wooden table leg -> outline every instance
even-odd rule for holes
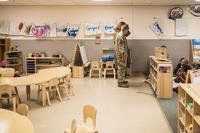
[[[42,92],[42,106],[44,107],[46,104],[46,88],[43,86],[41,86]]]
[[[17,87],[13,87],[15,88],[15,90],[19,103],[21,103],[21,99],[20,99]]]
[[[30,85],[27,85],[26,88],[27,100],[30,100],[31,98],[30,93],[31,95]]]

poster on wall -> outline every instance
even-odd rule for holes
[[[51,32],[51,28],[50,25],[46,24],[41,24],[43,25],[32,25],[30,29],[30,34],[31,36],[40,37],[49,37]]]
[[[160,22],[158,21],[153,22],[150,26],[150,28],[157,37],[158,38],[160,38],[164,37],[164,31],[162,26]]]
[[[114,33],[114,29],[116,25],[117,24],[113,21],[104,21],[104,33],[107,34],[113,34]]]
[[[98,22],[94,22],[90,23],[85,23],[85,35],[87,36],[96,35],[100,35],[101,33],[100,27],[100,23]]]
[[[56,35],[59,37],[76,37],[78,34],[80,28],[80,24],[72,24],[68,23],[65,25],[58,25],[56,29]]]
[[[199,63],[200,61],[200,39],[192,39],[191,44],[192,42],[192,53],[193,55],[192,54],[193,58],[193,62]]]
[[[9,34],[10,22],[11,21],[0,21],[0,34]]]
[[[175,22],[176,20],[176,24],[175,28],[176,26],[175,31],[175,35],[179,37],[183,36],[187,36],[188,32],[188,27],[184,19],[176,19]]]

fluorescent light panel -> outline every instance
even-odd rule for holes
[[[0,0],[0,2],[6,2],[10,0],[8,0]]]
[[[92,1],[99,2],[111,2],[113,0],[94,0]]]

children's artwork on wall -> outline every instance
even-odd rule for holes
[[[10,26],[9,33],[11,35],[25,35],[25,31],[27,26],[26,25],[24,22],[10,22]]]
[[[162,26],[159,21],[157,21],[153,22],[150,26],[150,28],[158,38],[162,38],[164,36],[164,32]]]
[[[10,22],[11,21],[0,21],[0,34],[9,34]]]
[[[183,36],[187,36],[188,32],[188,27],[184,19],[176,19],[175,22],[176,20],[176,24],[175,35],[179,37]]]
[[[78,34],[80,28],[80,24],[72,24],[68,23],[65,25],[58,26],[60,25],[58,25],[56,29],[57,35],[57,36],[64,37],[76,37]]]
[[[104,22],[104,33],[107,34],[113,34],[114,33],[114,29],[116,25],[115,22],[109,21],[111,22]]]
[[[100,25],[101,24],[97,22],[94,22],[90,23],[86,23],[85,26],[85,34],[86,36],[97,35],[101,34]]]
[[[50,28],[50,33],[49,37],[56,37],[56,30],[57,24],[55,23],[51,24],[49,24]]]
[[[50,25],[45,24],[43,25],[32,25],[30,31],[30,35],[37,37],[49,37],[50,35],[51,28]]]
[[[193,62],[195,62],[199,63],[200,61],[200,39],[192,39],[191,44],[192,42],[192,50],[193,58]]]

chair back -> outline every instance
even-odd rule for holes
[[[49,90],[51,90],[53,88],[57,87],[57,86],[59,83],[59,79],[57,77],[52,79],[48,82],[49,84]]]
[[[26,116],[27,116],[29,108],[28,107],[26,104],[19,104],[17,107],[16,113],[17,112],[19,114]]]
[[[113,69],[114,67],[114,62],[112,61],[107,61],[106,64],[106,68],[110,68]]]
[[[6,98],[11,97],[12,97],[12,94],[13,86],[7,85],[0,85],[0,99],[6,97]]]
[[[3,68],[1,71],[1,76],[4,77],[14,77],[15,73],[15,69],[13,68]]]
[[[76,133],[77,125],[77,123],[75,119],[73,119],[71,125],[71,133]]]
[[[95,60],[91,62],[91,68],[93,69],[97,68],[96,69],[100,68],[100,62],[97,60]]]
[[[96,127],[96,117],[97,111],[95,107],[91,105],[85,105],[83,108],[83,118],[85,125],[89,117],[91,119],[93,123],[93,127]]]

